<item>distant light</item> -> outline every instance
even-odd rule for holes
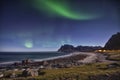
[[[100,52],[102,52],[102,50],[97,50]]]
[[[103,52],[106,52],[106,50],[103,50]]]

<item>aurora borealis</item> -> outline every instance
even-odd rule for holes
[[[60,0],[62,1],[58,0],[35,0],[32,2],[36,3],[33,5],[37,7],[36,8],[40,9],[38,10],[42,10],[42,9],[47,12],[48,15],[50,15],[50,14],[55,16],[56,15],[61,16],[72,19],[82,20],[93,19],[99,17],[99,15],[97,14],[93,14],[89,12],[87,15],[87,12],[81,11],[77,11],[76,13],[73,9],[72,11],[69,4],[68,6],[66,0]],[[61,2],[65,1],[64,2],[64,3]]]
[[[108,39],[111,35],[117,32],[120,32],[119,24],[120,18],[119,13],[120,15],[119,7],[120,9],[119,2],[116,0],[1,0],[2,4],[0,18],[1,16],[0,36],[0,51],[53,51],[57,50],[60,46],[66,44],[70,44],[75,46],[79,45],[98,46],[104,46]]]
[[[32,48],[33,46],[33,45],[32,41],[26,41],[24,45],[26,48]]]

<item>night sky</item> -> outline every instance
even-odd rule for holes
[[[113,34],[120,32],[120,11],[119,0],[0,0],[0,2],[2,2],[0,17],[1,22],[0,29],[0,51],[53,51],[57,50],[60,46],[66,44],[70,44],[75,46],[79,45],[88,46],[104,46],[104,45],[111,36]]]

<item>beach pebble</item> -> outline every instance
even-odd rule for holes
[[[4,74],[0,73],[0,78],[4,77]]]

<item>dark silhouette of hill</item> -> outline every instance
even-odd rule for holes
[[[74,52],[75,50],[74,46],[66,44],[66,45],[61,46],[59,50],[57,51],[60,52],[69,52],[67,53],[71,52]]]
[[[100,49],[113,50],[120,50],[120,32],[119,32],[116,34],[112,35],[112,36],[107,42],[103,48],[99,46],[79,46],[75,47],[72,45],[66,44],[60,47],[61,48],[57,51],[59,52],[69,52],[67,53],[72,52],[78,51],[83,52],[92,52]]]
[[[75,47],[72,45],[66,44],[62,46],[61,46],[59,50],[57,51],[60,52],[69,52],[67,53],[72,52],[78,51],[83,52],[90,52],[103,48],[99,46],[79,46]]]
[[[75,47],[76,52],[77,51],[84,52],[92,52],[96,50],[98,50],[102,48],[101,46],[79,46]]]
[[[104,47],[104,49],[109,50],[120,50],[120,32],[118,32],[118,33],[111,36],[111,37],[107,42]]]

